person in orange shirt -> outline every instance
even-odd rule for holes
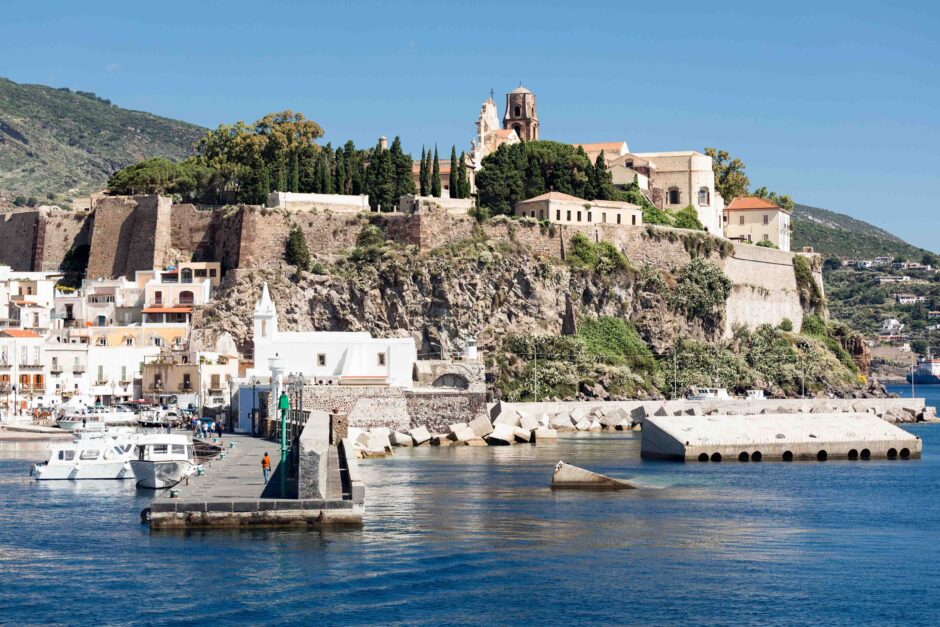
[[[261,461],[261,464],[265,485],[268,481],[268,476],[271,470],[271,464],[270,457],[266,451]]]

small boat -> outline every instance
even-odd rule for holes
[[[746,392],[746,400],[765,400],[766,398],[764,390],[760,389],[748,389]]]
[[[195,472],[196,466],[194,459],[193,445],[188,436],[181,434],[147,434],[138,437],[136,456],[130,462],[138,487],[156,489],[172,487],[178,483],[185,477]]]
[[[138,426],[137,416],[132,412],[99,408],[97,409],[87,409],[76,412],[67,412],[57,419],[56,423],[59,428],[68,431],[86,430],[101,427],[106,428],[117,426]]]
[[[694,392],[687,397],[688,400],[697,401],[732,400],[726,388],[696,388]]]
[[[104,431],[80,433],[71,443],[55,443],[50,446],[51,453],[48,460],[34,465],[30,474],[37,480],[118,480],[134,478],[130,463],[135,451],[136,434],[115,434]]]

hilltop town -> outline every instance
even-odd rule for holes
[[[683,394],[697,386],[721,385],[742,393],[754,387],[771,396],[879,393],[866,383],[867,350],[856,333],[828,320],[819,255],[791,251],[789,199],[765,192],[725,199],[717,176],[728,155],[693,151],[632,152],[625,140],[570,145],[543,140],[534,94],[521,86],[507,94],[502,120],[492,96],[481,105],[473,144],[450,161],[429,150],[413,161],[384,137],[368,152],[317,147],[318,125],[290,113],[265,118],[301,148],[274,159],[259,178],[242,168],[240,193],[212,186],[215,204],[207,203],[208,182],[183,189],[177,165],[146,162],[114,174],[109,193],[94,194],[83,210],[42,207],[16,210],[0,219],[0,318],[0,402],[7,412],[40,410],[78,399],[88,404],[176,401],[244,427],[268,404],[273,364],[324,390],[324,404],[390,398],[399,410],[447,418],[471,407],[480,412],[487,399],[658,398]],[[210,176],[224,170],[228,147],[206,148],[214,141],[273,141],[246,128],[211,131],[203,142],[204,160],[181,165]],[[563,161],[579,176],[565,179],[551,167]],[[168,168],[166,177],[151,177],[154,168]],[[314,155],[306,178],[304,152]],[[265,340],[284,345],[272,355]],[[532,167],[546,168],[534,181]]]

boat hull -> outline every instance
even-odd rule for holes
[[[908,383],[913,383],[917,385],[940,385],[940,376],[929,374],[916,373],[912,376],[911,374],[906,375],[906,379]]]
[[[122,480],[134,478],[133,470],[127,461],[119,460],[111,462],[82,465],[78,467],[66,464],[35,464],[31,473],[36,480]]]
[[[177,484],[186,476],[193,473],[196,467],[190,460],[163,460],[159,461],[139,460],[132,460],[130,464],[137,482],[138,487],[153,489],[158,489],[171,487]]]

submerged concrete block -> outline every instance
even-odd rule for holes
[[[455,434],[459,430],[468,427],[467,423],[455,423],[448,425],[447,430],[448,433]]]
[[[485,439],[491,444],[503,444],[507,445],[515,443],[515,427],[508,424],[504,424],[500,423],[493,426],[493,431],[488,434]]]
[[[533,431],[518,427],[517,426],[514,430],[514,434],[516,442],[526,443],[532,441],[532,432]]]
[[[549,424],[551,428],[559,430],[566,430],[568,431],[575,430],[575,424],[573,424],[569,415],[567,414],[559,414],[552,418]]]
[[[520,427],[525,430],[530,431],[537,429],[540,425],[540,421],[536,418],[530,415],[523,415],[520,420]]]
[[[580,420],[574,427],[579,431],[586,431],[590,428],[591,424],[591,420],[586,417]]]
[[[598,420],[594,420],[590,425],[588,429],[588,431],[592,431],[593,432],[597,431],[601,431],[603,428],[602,424]]]
[[[555,467],[551,483],[552,489],[635,489],[636,486],[626,481],[616,479],[559,461]]]
[[[457,442],[466,442],[475,439],[479,437],[473,429],[468,426],[468,427],[459,428],[454,435]]]
[[[552,441],[557,440],[558,434],[557,429],[542,427],[532,432],[536,442],[548,441]]]

